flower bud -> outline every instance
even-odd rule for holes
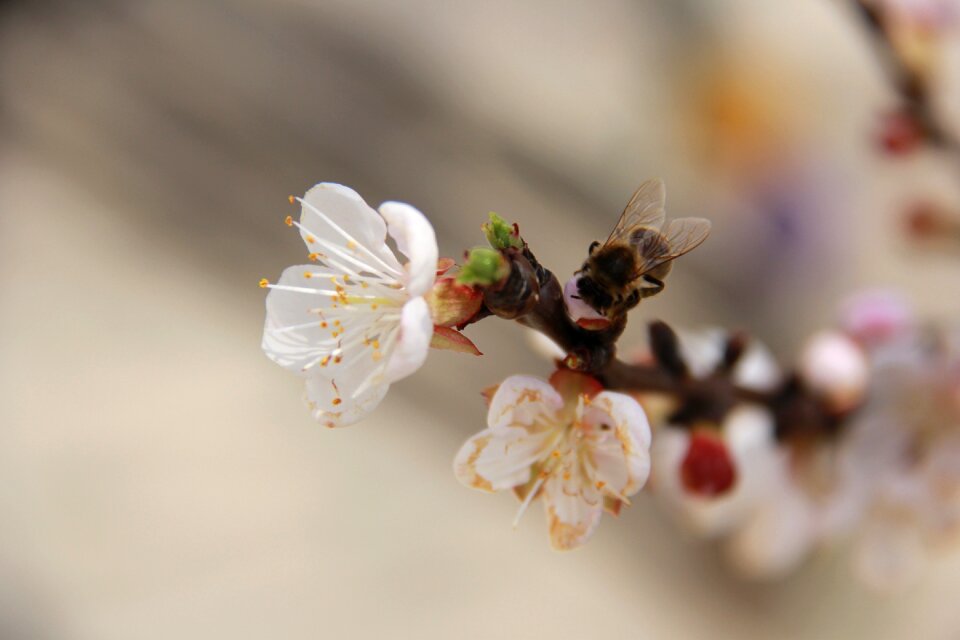
[[[460,284],[469,285],[490,286],[500,282],[510,274],[510,268],[505,258],[497,251],[490,249],[479,247],[470,251],[466,263],[460,271],[457,280]]]
[[[841,411],[852,409],[861,401],[866,391],[869,375],[868,363],[862,350],[846,335],[837,331],[822,331],[809,339],[800,357],[799,372],[805,384],[815,393],[827,401],[834,410]]]
[[[494,212],[490,212],[489,217],[489,222],[485,223],[481,227],[488,241],[493,248],[500,250],[513,248],[514,249],[523,249],[523,242],[519,235],[518,228],[514,225],[510,225],[502,218]]]
[[[719,433],[700,430],[691,434],[686,454],[681,462],[680,471],[682,484],[687,491],[702,497],[713,497],[725,494],[734,486],[737,478],[736,468],[729,450]]]
[[[894,291],[873,290],[862,292],[848,299],[841,310],[841,323],[846,333],[867,347],[879,345],[903,333],[912,325],[914,319],[909,305],[905,298]]]
[[[455,277],[444,277],[437,280],[433,288],[426,296],[434,324],[443,327],[452,327],[461,325],[469,320],[475,315],[482,305],[482,293],[477,289],[471,286],[460,284]]]
[[[903,111],[894,111],[883,116],[878,134],[878,143],[884,152],[892,156],[905,156],[917,150],[924,139],[923,128],[913,115]]]

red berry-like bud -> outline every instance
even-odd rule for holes
[[[691,434],[687,452],[680,466],[681,481],[686,490],[701,497],[714,497],[724,494],[732,488],[736,481],[736,468],[726,444],[719,436],[709,432],[698,431]]]
[[[883,116],[878,134],[878,143],[886,153],[896,156],[904,156],[916,150],[922,143],[924,136],[923,128],[911,114],[901,111],[896,111]]]
[[[905,215],[906,224],[909,232],[916,237],[930,237],[938,235],[944,228],[944,220],[941,212],[936,206],[926,202],[917,202],[908,208]]]

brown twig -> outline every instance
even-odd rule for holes
[[[484,289],[484,306],[476,319],[492,315],[519,322],[548,336],[568,354],[561,365],[595,375],[606,388],[620,391],[662,393],[676,397],[678,407],[669,420],[675,424],[692,428],[705,423],[720,424],[728,412],[739,403],[748,402],[767,407],[774,415],[777,436],[784,441],[798,436],[829,435],[836,431],[839,417],[805,389],[795,376],[768,393],[735,385],[731,373],[747,347],[748,339],[743,333],[733,333],[727,341],[723,358],[714,373],[704,378],[693,377],[682,355],[676,333],[665,323],[656,321],[649,324],[650,345],[655,361],[650,364],[624,362],[616,357],[616,344],[626,325],[626,313],[613,319],[609,327],[602,330],[588,330],[577,325],[567,313],[561,286],[555,274],[543,267],[524,242],[523,250],[506,249],[501,252],[511,265],[510,273],[500,284]]]
[[[943,125],[935,110],[928,80],[921,71],[910,66],[897,49],[881,10],[873,3],[866,0],[851,0],[853,7],[872,36],[883,67],[893,87],[902,100],[904,112],[920,127],[924,140],[933,146],[953,155],[956,161],[960,163],[960,140]]]

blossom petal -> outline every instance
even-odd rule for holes
[[[532,434],[520,429],[513,429],[495,432],[487,428],[469,439],[461,448],[454,461],[454,473],[460,482],[469,487],[489,491],[493,491],[511,488],[527,483],[531,474],[531,466],[542,457],[546,439],[549,434],[545,432]]]
[[[344,339],[373,328],[377,321],[397,310],[384,307],[377,309],[354,305],[349,314],[345,313],[342,304],[339,310],[333,307],[337,294],[337,286],[331,279],[336,273],[314,265],[301,265],[287,268],[266,297],[266,316],[262,347],[267,356],[286,369],[305,376],[309,369],[319,365],[325,357],[340,353],[343,361],[350,362],[366,347],[362,342],[338,351]],[[325,365],[336,366],[329,357]]]
[[[588,492],[586,498],[583,491],[571,492],[565,490],[564,482],[559,475],[553,473],[543,486],[543,499],[548,522],[549,534],[551,546],[556,550],[569,550],[578,547],[587,541],[598,526],[603,510],[603,501],[599,494]],[[594,495],[596,500],[587,500]]]
[[[795,568],[811,551],[816,541],[813,519],[812,507],[804,496],[785,479],[777,491],[777,498],[764,503],[728,541],[727,552],[730,558],[745,575],[755,578],[772,578],[785,575]]]
[[[542,420],[552,420],[556,414],[564,405],[563,399],[557,391],[545,381],[530,376],[516,375],[506,379],[499,387],[491,400],[488,415],[488,427],[495,431],[518,427],[522,428],[531,426]]]
[[[605,486],[618,495],[627,496],[634,494],[644,485],[649,475],[650,467],[649,449],[651,440],[650,428],[645,414],[637,401],[630,397],[619,393],[604,391],[599,394],[583,410],[582,418],[585,424],[596,426],[590,429],[594,439],[590,448],[590,460],[593,464],[587,468],[592,480],[600,487]]]
[[[347,426],[358,422],[379,405],[389,390],[389,384],[377,384],[369,385],[354,397],[352,390],[362,384],[367,374],[362,368],[353,367],[346,374],[332,379],[318,375],[308,378],[306,382],[306,401],[314,419],[331,428]]]
[[[426,294],[432,287],[435,282],[438,259],[438,248],[434,230],[425,216],[418,210],[409,204],[397,202],[384,202],[379,209],[380,213],[386,221],[390,235],[396,242],[399,249],[409,261],[405,267],[407,275],[405,286],[411,296],[420,296]]]
[[[431,339],[433,334],[433,325],[430,315],[428,304],[424,298],[420,297],[411,300],[404,305],[401,314],[399,333],[395,347],[388,355],[388,360],[383,376],[384,381],[391,383],[410,375],[420,368],[425,361],[430,348]]]
[[[401,266],[385,242],[386,236],[386,226],[384,220],[353,190],[337,183],[320,183],[309,190],[302,199],[300,226],[301,234],[310,252],[323,252],[322,241],[332,243],[339,251],[347,251],[357,259],[370,265],[371,271],[388,272],[396,276],[402,273]]]

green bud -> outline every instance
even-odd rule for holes
[[[517,234],[513,225],[508,224],[505,220],[492,211],[489,215],[489,222],[482,225],[482,229],[487,239],[491,246],[497,249],[517,248],[518,249],[522,248],[523,242]]]
[[[461,269],[457,278],[458,283],[469,285],[489,286],[499,282],[509,275],[510,269],[508,262],[499,252],[488,248],[479,247],[471,250],[466,263]]]

